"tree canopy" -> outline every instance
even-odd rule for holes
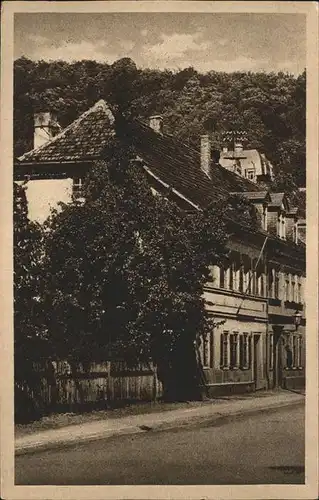
[[[202,294],[209,275],[209,265],[225,259],[227,236],[222,207],[214,206],[204,212],[183,212],[169,198],[152,194],[144,172],[130,145],[120,147],[115,137],[103,160],[97,161],[88,176],[84,188],[84,203],[76,200],[53,214],[46,227],[45,264],[47,283],[44,301],[49,312],[45,320],[55,357],[81,361],[88,361],[120,357],[129,363],[153,361],[157,366],[167,397],[171,399],[192,398],[198,389],[198,367],[195,348],[196,341],[211,325]]]
[[[138,69],[133,61],[127,57],[110,64],[86,60],[70,63],[59,61],[32,61],[22,57],[14,63],[14,119],[15,155],[20,155],[32,148],[32,136],[33,132],[32,117],[34,111],[56,111],[61,126],[65,127],[100,98],[106,99],[124,114],[144,119],[154,114],[162,114],[166,131],[197,147],[200,134],[210,133],[215,144],[221,147],[222,131],[239,128],[247,131],[247,148],[257,148],[273,162],[277,173],[290,173],[295,184],[301,187],[305,184],[306,71],[297,77],[287,73],[264,73],[242,72],[227,73],[212,71],[202,74],[190,67],[176,72],[150,69]]]

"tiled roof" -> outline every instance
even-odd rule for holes
[[[218,201],[226,198],[230,192],[258,191],[258,187],[247,179],[236,175],[217,164],[211,162],[211,181],[200,168],[200,151],[187,146],[172,136],[158,133],[140,121],[125,122],[126,131],[133,143],[139,155],[151,172],[192,201],[202,207],[206,206],[210,201]],[[115,133],[113,125],[115,120],[111,110],[105,102],[101,100],[55,137],[40,147],[29,152],[18,158],[18,164],[62,163],[75,161],[93,160],[101,156],[111,137]]]
[[[126,130],[139,156],[152,173],[193,203],[203,208],[213,201],[221,201],[227,198],[230,193],[249,193],[250,197],[259,196],[266,191],[259,192],[258,185],[246,179],[227,170],[219,164],[211,162],[211,179],[200,169],[200,152],[184,144],[173,136],[157,133],[148,126],[139,121],[126,122]],[[115,118],[106,102],[101,100],[50,141],[18,158],[15,165],[18,169],[20,165],[42,165],[48,163],[53,164],[71,162],[90,161],[101,157],[111,138],[115,133]],[[282,197],[283,193],[271,194],[273,202]],[[291,250],[290,245],[278,240],[281,246]],[[252,233],[258,233],[265,237],[266,233],[252,229]],[[268,235],[269,239],[278,241],[275,237]],[[240,220],[235,222],[242,225]]]
[[[52,139],[38,148],[28,152],[17,159],[22,163],[41,163],[52,162],[56,163],[61,162],[88,160],[98,158],[101,154],[110,137],[114,134],[113,124],[115,119],[110,109],[104,101],[100,100],[91,108],[83,114],[66,128]]]
[[[270,194],[271,198],[271,203],[268,205],[275,207],[279,207],[281,206],[283,202],[285,197],[285,193],[272,193]]]
[[[216,201],[224,199],[233,191],[242,192],[246,190],[252,191],[253,190],[258,191],[258,187],[253,183],[232,173],[215,163],[211,162],[211,179],[200,169],[200,152],[184,144],[172,136],[159,134],[146,125],[138,121],[135,121],[128,124],[129,130],[129,134],[139,155],[145,162],[154,174],[185,196],[202,207],[206,205],[211,201]]]

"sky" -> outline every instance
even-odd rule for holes
[[[303,72],[306,65],[306,20],[304,14],[202,13],[126,13],[65,13],[61,14],[49,13],[23,13],[15,14],[14,58],[24,56],[34,60],[55,60],[60,59],[70,62],[75,60],[90,59],[110,64],[121,57],[131,57],[139,68],[166,68],[176,70],[191,66],[201,72],[212,71],[283,71],[297,75]]]

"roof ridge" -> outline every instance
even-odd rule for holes
[[[66,134],[69,130],[73,128],[77,128],[82,121],[86,117],[93,112],[101,108],[107,115],[110,121],[111,125],[114,123],[115,119],[110,107],[105,100],[101,99],[96,102],[93,106],[83,113],[60,132],[55,136],[40,146],[32,149],[17,158],[19,161],[23,161],[24,157],[30,153],[36,151],[40,151],[49,145],[55,142]]]
[[[174,135],[163,132],[161,135],[170,139],[174,141],[180,145],[180,146],[185,148],[191,153],[197,156],[200,155],[200,151],[191,145],[187,144],[180,139]],[[211,163],[218,168],[220,168],[227,171],[231,176],[242,177],[237,174],[226,169],[218,162],[217,163],[212,160],[211,159]],[[149,125],[139,118],[137,118],[133,120],[135,121],[141,125],[149,130],[154,130]],[[251,185],[251,187],[258,188],[255,183],[247,178],[244,178],[244,181]],[[256,188],[256,192],[261,190],[257,189]],[[157,132],[153,131],[155,135]],[[258,150],[253,150],[257,151],[258,154]]]

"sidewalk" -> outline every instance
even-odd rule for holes
[[[113,419],[99,420],[82,424],[70,425],[62,428],[47,430],[19,437],[15,441],[15,455],[80,443],[97,439],[104,439],[112,436],[158,430],[208,421],[214,422],[229,417],[239,416],[302,403],[305,399],[303,395],[286,391],[279,392],[264,393],[263,397],[233,398],[217,399],[198,407],[186,409],[178,409],[159,413],[143,414]]]

